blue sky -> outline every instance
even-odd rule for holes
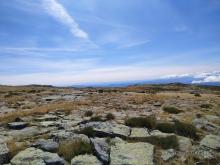
[[[0,84],[9,84],[13,85],[22,84],[40,84],[67,85],[91,82],[110,82],[153,79],[170,75],[196,74],[206,72],[220,71],[220,0],[180,0],[176,1],[170,0],[88,0],[3,0],[0,3]]]

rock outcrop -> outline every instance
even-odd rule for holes
[[[102,165],[102,164],[95,156],[91,155],[81,155],[74,157],[71,161],[71,165]]]
[[[39,149],[33,148],[27,148],[26,150],[19,152],[16,156],[15,155],[11,161],[11,164],[14,165],[64,165],[64,160],[58,156],[58,154],[47,152],[45,152]]]
[[[122,141],[117,141],[116,143],[111,146],[110,159],[110,165],[118,165],[122,164],[137,165],[154,165],[153,160],[154,146],[148,143],[144,143],[140,142],[136,143],[130,143]]]

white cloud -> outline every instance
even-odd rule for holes
[[[203,83],[214,82],[220,82],[220,75],[218,76],[208,76],[203,79],[197,80],[192,81],[193,84]]]
[[[72,66],[67,66],[71,64],[65,61],[62,63],[49,63],[50,65],[49,67],[56,70],[53,72],[44,72],[20,74],[14,74],[0,75],[0,84],[18,85],[33,84],[40,84],[63,85],[68,85],[88,83],[93,82],[91,83],[106,82],[116,82],[138,80],[145,80],[156,79],[164,75],[170,75],[173,73],[181,75],[186,72],[190,73],[197,72],[205,66],[197,67],[190,67],[186,68],[182,66],[178,67],[143,67],[135,65],[127,66],[114,66],[104,67],[100,65],[96,62],[91,62],[87,61],[77,62],[83,65],[77,65],[72,64]],[[57,70],[55,69],[58,64],[61,67]],[[78,66],[82,68],[86,67],[85,69],[81,69],[77,70]],[[42,66],[46,67],[46,63]],[[91,65],[88,67],[86,66]]]
[[[88,34],[80,28],[78,24],[74,19],[62,5],[56,0],[42,0],[42,3],[44,8],[47,12],[49,14],[57,20],[67,26],[71,32],[74,36],[79,38],[82,39],[88,39]]]
[[[168,78],[178,78],[189,77],[191,75],[189,74],[182,74],[178,75],[174,74],[175,75],[167,75],[160,77],[165,79]]]

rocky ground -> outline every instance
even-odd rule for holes
[[[216,165],[220,165],[220,87],[207,87],[176,84],[168,85],[150,85],[134,86],[123,88],[58,88],[50,86],[38,86],[38,85],[14,87],[8,86],[0,86],[0,165],[4,164],[19,165],[61,165],[65,164],[78,165],[144,165]]]

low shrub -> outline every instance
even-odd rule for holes
[[[178,147],[178,140],[176,136],[174,135],[169,135],[171,136],[163,137],[153,136],[146,140],[148,142],[152,144],[160,147],[164,149],[168,149],[172,148],[177,149]]]
[[[93,118],[92,116],[90,120],[93,121],[103,121],[102,117],[100,116],[94,116]]]
[[[156,124],[156,118],[153,116],[150,116],[146,117],[137,117],[129,118],[125,120],[125,125],[132,127],[145,127],[150,129],[155,128]]]
[[[177,114],[182,112],[183,111],[178,109],[178,108],[170,106],[165,106],[164,108],[163,106],[163,110],[166,112],[174,114]]]
[[[81,130],[76,132],[78,133],[81,134],[84,134],[88,136],[89,137],[94,137],[95,136],[95,132],[92,127],[86,127],[84,128]]]
[[[156,128],[157,129],[161,131],[161,132],[168,133],[174,133],[175,131],[175,124],[174,123],[166,122],[160,122],[162,123],[157,123]]]
[[[194,96],[197,97],[201,97],[201,94],[197,93],[195,93]]]
[[[93,114],[93,112],[91,111],[86,111],[84,115],[87,117],[94,115]]]
[[[90,143],[80,140],[76,140],[72,141],[70,140],[68,141],[62,141],[59,146],[58,153],[59,155],[64,157],[65,160],[70,161],[71,161],[71,159],[75,156],[83,154],[91,154],[92,152],[92,148]]]
[[[114,120],[115,118],[115,116],[111,113],[109,113],[106,115],[106,119],[109,120]]]
[[[212,108],[212,104],[201,104],[200,107],[203,108],[208,108],[206,109]]]
[[[197,134],[196,136],[197,131],[196,127],[190,123],[186,123],[178,121],[175,121],[175,123],[176,133],[182,136],[184,136],[189,137],[194,139],[197,138]]]

